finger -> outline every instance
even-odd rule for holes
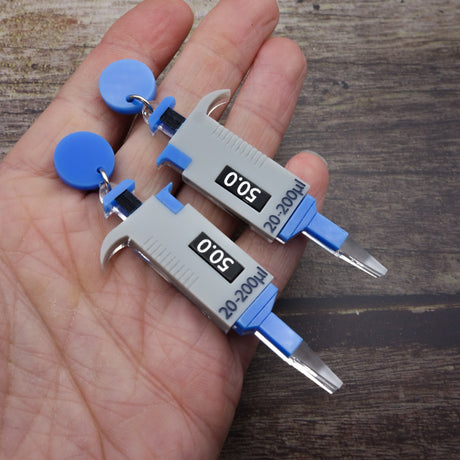
[[[272,33],[278,21],[279,13],[277,2],[272,0],[221,0],[211,13],[207,15],[191,38],[177,62],[162,85],[162,90],[167,94],[174,92],[178,102],[177,109],[186,115],[204,95],[216,89],[227,88],[232,89],[232,94],[242,81],[261,46]]]
[[[305,57],[302,51],[294,41],[279,37],[268,40],[261,49],[247,78],[240,90],[227,119],[226,126],[270,157],[274,157],[293,115],[306,74],[307,67]]]
[[[168,63],[184,40],[192,25],[193,17],[189,8],[182,0],[146,0],[129,12],[113,25],[101,42],[86,59],[58,94],[56,98],[23,137],[9,156],[7,162],[21,163],[23,168],[28,167],[39,174],[53,173],[52,154],[58,141],[71,132],[83,130],[93,131],[103,136],[113,145],[120,143],[124,138],[131,122],[129,118],[116,115],[109,110],[99,95],[98,86],[99,75],[108,64],[118,59],[127,58],[137,59],[147,64],[157,76]]]
[[[269,243],[248,229],[238,240],[238,245],[247,252],[274,276],[273,283],[281,292],[294,271],[304,251],[307,239],[301,235],[285,244]],[[285,167],[311,186],[309,193],[317,199],[318,211],[322,206],[328,185],[328,170],[325,162],[318,154],[304,152],[294,156]],[[254,340],[247,340],[243,343],[235,337],[229,336],[234,351],[241,364],[243,371],[247,368],[254,350],[258,342]]]
[[[166,96],[175,96],[177,103],[176,110],[186,117],[201,98],[208,93],[216,89],[229,88],[233,93],[240,84],[254,60],[260,48],[273,31],[278,19],[278,10],[276,2],[272,0],[222,0],[208,15],[198,27],[159,88],[157,101]],[[159,135],[152,138],[141,120],[131,134],[128,140],[117,154],[118,173],[115,177],[132,177],[136,179],[138,189],[146,198],[165,185],[164,172],[168,170],[163,167],[160,174],[155,174],[154,161],[165,145],[165,140]]]

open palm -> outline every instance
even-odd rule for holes
[[[62,185],[53,168],[53,153],[58,141],[71,132],[87,129],[107,138],[117,152],[114,182],[128,177],[136,180],[137,195],[144,200],[172,180],[180,201],[190,203],[229,235],[235,229],[235,221],[181,182],[169,169],[155,170],[154,162],[165,143],[160,134],[153,139],[141,121],[137,121],[129,132],[131,120],[110,112],[98,95],[97,80],[104,67],[115,60],[129,57],[143,61],[158,75],[175,54],[190,30],[193,18],[187,6],[180,0],[146,0],[115,24],[50,105],[0,165],[0,301],[1,305],[0,408],[1,412],[0,447],[7,458],[127,457],[132,458],[207,458],[217,456],[229,428],[241,390],[243,376],[255,346],[254,339],[224,334],[129,250],[122,253],[101,273],[98,250],[104,237],[117,222],[104,219],[97,194],[85,194]],[[298,46],[286,39],[269,38],[278,20],[276,1],[222,0],[200,25],[159,87],[158,98],[174,94],[178,111],[186,116],[203,95],[215,89],[230,88],[233,93],[244,80],[227,119],[227,127],[268,155],[274,156],[294,109],[307,67]],[[299,238],[286,245],[268,244],[248,230],[238,240],[238,244],[275,275],[275,284],[282,289],[303,251],[303,243]],[[311,185],[320,205],[327,185],[327,171],[323,162],[314,155],[304,153],[293,158],[287,166]]]

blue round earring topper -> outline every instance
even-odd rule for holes
[[[101,74],[99,81],[99,90],[102,97],[106,104],[113,110],[119,113],[126,114],[136,114],[142,111],[143,105],[140,101],[134,100],[129,100],[129,96],[134,95],[140,96],[148,101],[153,100],[156,94],[156,83],[154,75],[147,65],[139,61],[131,59],[124,59],[113,62],[105,68]]]
[[[87,191],[97,189],[103,180],[100,170],[104,171],[109,178],[112,175],[115,164],[115,156],[112,148],[108,142],[102,137],[94,133],[82,131],[73,133],[63,138],[56,147],[54,155],[54,164],[58,175],[64,183],[74,188]]]

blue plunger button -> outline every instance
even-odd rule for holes
[[[129,96],[136,95],[141,97],[148,101],[153,100],[156,94],[156,83],[155,78],[148,66],[139,61],[131,59],[123,59],[112,63],[103,70],[99,80],[99,90],[102,97],[106,104],[113,110],[119,113],[126,114],[136,114],[142,111],[143,105],[141,101],[129,99]]]
[[[82,131],[70,134],[62,139],[57,146],[55,150],[54,159],[55,168],[59,176],[64,183],[74,188],[81,190],[92,190],[97,189],[104,180],[99,170],[103,170],[109,178],[112,175],[115,164],[115,156],[112,148],[108,142],[99,135],[89,132]]]

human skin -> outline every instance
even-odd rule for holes
[[[55,99],[0,164],[0,421],[0,451],[4,458],[171,458],[217,458],[230,426],[241,391],[244,374],[258,342],[255,338],[223,333],[189,302],[130,251],[121,252],[102,273],[99,263],[100,244],[107,233],[117,224],[116,219],[104,219],[97,193],[84,194],[65,186],[54,173],[53,153],[58,141],[71,132],[89,130],[106,138],[117,152],[114,183],[126,178],[135,179],[139,198],[144,200],[173,180],[179,201],[191,204],[228,235],[236,229],[236,221],[180,181],[180,177],[168,168],[155,169],[154,162],[167,141],[160,134],[152,138],[142,120],[137,120],[130,131],[131,119],[111,112],[99,97],[97,83],[101,71],[111,62],[125,58],[142,60],[158,76],[180,47],[192,26],[193,16],[188,6],[180,0],[145,0],[116,23],[61,90]],[[157,99],[174,94],[178,112],[186,116],[204,95],[215,89],[230,88],[233,94],[249,71],[228,115],[225,126],[272,158],[289,124],[306,72],[306,61],[298,46],[288,39],[270,37],[278,21],[277,3],[272,0],[222,0],[201,23],[158,88]],[[304,251],[305,239],[297,238],[285,245],[270,244],[247,229],[236,242],[276,277],[273,283],[282,290]],[[327,188],[327,167],[318,156],[303,152],[291,158],[286,167],[310,185],[320,208]]]

